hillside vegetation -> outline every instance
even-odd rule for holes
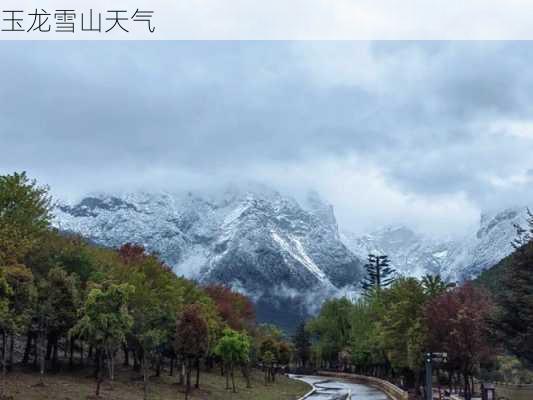
[[[178,276],[154,254],[149,253],[133,239],[117,248],[97,247],[81,237],[67,235],[51,227],[53,203],[47,188],[28,178],[25,173],[0,176],[0,296],[1,372],[0,399],[19,398],[81,398],[90,394],[89,383],[92,379],[94,396],[113,398],[174,398],[179,391],[187,398],[245,398],[243,392],[255,398],[289,399],[302,392],[300,384],[291,384],[278,373],[290,362],[293,350],[281,330],[274,326],[256,324],[254,305],[247,297],[221,285],[202,286],[195,282]],[[263,378],[251,372],[256,365],[261,365]],[[170,379],[162,372],[164,367],[169,368]],[[213,374],[214,370],[221,371],[223,377]]]

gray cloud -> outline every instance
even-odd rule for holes
[[[51,185],[60,196],[73,196],[89,191],[165,186],[175,188],[217,184],[226,181],[256,179],[297,192],[314,186],[336,206],[342,223],[357,230],[388,222],[409,222],[423,229],[444,232],[458,231],[475,222],[480,210],[533,201],[531,180],[533,140],[533,73],[529,66],[533,53],[533,43],[523,42],[91,42],[1,43],[3,61],[0,65],[0,173],[23,169]]]

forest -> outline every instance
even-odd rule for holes
[[[261,366],[263,385],[275,385],[281,366],[289,364],[292,350],[291,344],[276,326],[256,324],[254,306],[248,298],[221,285],[201,286],[197,283],[178,276],[154,254],[150,254],[139,244],[127,243],[116,249],[97,246],[78,236],[57,230],[51,226],[54,203],[47,188],[28,178],[24,172],[0,176],[0,317],[2,378],[0,388],[0,399],[14,398],[7,390],[7,380],[16,366],[20,365],[39,375],[39,385],[45,386],[48,374],[89,368],[94,379],[94,397],[101,397],[103,383],[112,388],[118,366],[130,368],[142,379],[143,398],[150,399],[151,379],[160,376],[164,368],[176,379],[177,389],[185,398],[202,384],[201,372],[218,371],[225,379],[225,390],[237,393],[236,374],[240,374],[249,388],[252,367]]]
[[[300,362],[316,368],[350,372],[384,378],[413,393],[414,398],[423,396],[426,355],[430,353],[447,353],[446,359],[434,365],[434,381],[452,391],[460,393],[468,400],[472,397],[475,381],[490,382],[533,383],[531,371],[533,360],[532,344],[533,340],[533,272],[533,215],[529,212],[528,227],[517,226],[517,238],[513,243],[515,252],[479,279],[458,284],[446,282],[438,276],[427,275],[420,279],[409,277],[398,277],[390,266],[386,255],[370,255],[366,266],[368,273],[363,285],[364,295],[355,302],[345,298],[328,300],[324,303],[318,316],[299,328],[296,349]]]

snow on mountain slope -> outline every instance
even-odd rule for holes
[[[453,281],[460,281],[476,277],[481,271],[494,265],[513,251],[511,243],[517,233],[513,224],[525,224],[526,207],[516,207],[498,212],[483,214],[477,231],[469,232],[460,238],[445,240],[438,240],[421,235],[404,226],[390,227],[384,228],[370,234],[359,236],[344,231],[341,238],[350,249],[358,256],[363,258],[370,253],[388,254],[392,264],[401,275],[420,277],[428,273],[439,274]]]
[[[156,252],[179,274],[205,282],[221,282],[246,293],[258,302],[273,304],[291,302],[302,312],[316,309],[326,296],[335,295],[339,290],[350,291],[357,287],[362,275],[361,261],[349,251],[341,241],[332,207],[322,202],[316,194],[310,195],[305,208],[293,199],[266,188],[247,190],[231,188],[221,193],[212,194],[200,193],[173,194],[169,193],[136,193],[88,196],[76,204],[61,204],[56,211],[55,224],[62,230],[76,232],[99,244],[116,247],[128,242],[143,244],[149,251]]]
[[[420,277],[428,273],[435,274],[439,273],[446,268],[446,266],[449,261],[449,256],[453,251],[455,244],[450,242],[446,242],[440,243],[429,238],[424,237],[403,226],[396,227],[388,227],[380,229],[370,234],[364,235],[359,237],[348,232],[344,232],[341,237],[350,249],[358,256],[365,259],[369,253],[387,254],[391,260],[392,266],[402,275]]]
[[[526,208],[514,208],[483,215],[477,230],[455,239],[440,240],[419,234],[404,226],[386,227],[361,236],[339,231],[332,206],[325,203],[315,192],[300,202],[263,186],[233,187],[210,193],[148,193],[102,194],[86,197],[75,204],[62,204],[57,208],[55,223],[62,230],[76,232],[99,244],[114,247],[130,242],[144,245],[149,251],[155,252],[178,273],[205,283],[216,282],[227,284],[252,297],[256,302],[260,319],[277,322],[289,326],[302,317],[317,310],[326,297],[355,293],[363,274],[362,267],[369,253],[387,254],[400,275],[421,277],[427,273],[440,274],[449,279],[459,281],[477,276],[482,270],[494,265],[512,251],[511,242],[515,235],[514,223],[524,223]]]

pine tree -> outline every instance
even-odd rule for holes
[[[533,299],[531,295],[533,292],[533,242],[529,242],[512,255],[511,263],[507,266],[501,283],[504,290],[500,293],[498,300],[499,306],[499,312],[496,321],[496,326],[500,335],[508,350],[530,366],[533,365],[533,349],[531,345],[533,342]]]
[[[435,275],[427,274],[422,278],[421,282],[424,289],[425,294],[431,298],[437,297],[439,295],[445,292],[451,288],[455,286],[455,284],[448,282],[444,281],[439,274]]]
[[[368,254],[368,262],[365,267],[367,274],[362,283],[362,287],[365,294],[370,294],[371,292],[378,291],[388,286],[394,282],[395,278],[395,270],[390,265],[390,261],[387,255],[380,255]]]

